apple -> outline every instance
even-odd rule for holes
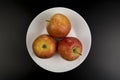
[[[48,31],[49,35],[53,36],[55,38],[62,38],[66,36],[68,36],[66,35],[70,32],[71,28],[71,25],[70,20],[67,18],[68,17],[60,13],[57,13],[53,15],[49,21],[48,19],[47,29],[47,33]]]
[[[41,35],[34,40],[32,45],[33,51],[35,54],[37,56],[41,58],[49,58],[53,56],[55,54],[56,50],[56,42],[53,37],[50,37],[52,36],[45,34],[43,34]]]
[[[76,59],[81,55],[82,51],[82,45],[80,40],[74,37],[67,37],[63,38],[63,39],[59,41],[58,46],[58,52],[61,56],[61,57],[65,59],[65,60],[72,61]]]

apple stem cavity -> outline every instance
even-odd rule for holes
[[[75,47],[73,50],[73,53],[78,53]]]
[[[74,49],[73,47],[73,52],[74,54],[78,54],[81,55],[76,47]]]
[[[42,47],[43,48],[47,48],[47,47],[44,43]]]

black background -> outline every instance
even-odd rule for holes
[[[120,34],[120,2],[116,1],[91,1],[65,0],[42,0],[27,0],[23,1],[11,0],[6,0],[2,1],[2,0],[0,2],[0,80],[15,80],[30,79],[34,79],[55,80],[69,80],[67,79],[74,80],[120,80]],[[33,61],[29,55],[29,54],[26,47],[26,35],[29,25],[34,18],[41,12],[47,9],[53,7],[66,7],[72,9],[77,12],[85,19],[89,26],[91,31],[92,37],[92,44],[90,52],[88,56],[84,62],[78,67],[73,70],[63,73],[53,73],[45,70],[40,67],[35,63]]]

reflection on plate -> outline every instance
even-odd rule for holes
[[[31,57],[34,61],[36,63],[41,67],[49,71],[53,72],[57,72],[57,73],[69,71],[79,66],[86,58],[89,53],[89,52],[91,45],[91,35],[90,30],[87,24],[83,18],[76,12],[70,9],[62,7],[54,7],[56,8],[51,8],[42,12],[36,16],[32,22],[31,23],[28,29],[26,39],[27,48],[29,53]],[[51,16],[55,14],[56,13],[61,13],[67,16],[71,22],[71,30],[69,34],[66,36],[73,36],[78,38],[82,43],[83,47],[82,56],[81,56],[77,59],[73,61],[67,61],[62,58],[61,58],[59,54],[55,54],[53,57],[46,59],[42,59],[37,57],[34,53],[32,49],[32,44],[36,37],[37,37],[42,34],[48,34],[46,30],[46,26],[47,24],[46,20],[49,20]]]

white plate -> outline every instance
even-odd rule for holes
[[[49,71],[54,72],[64,72],[69,71],[77,67],[84,61],[88,54],[91,46],[91,35],[90,30],[85,20],[76,12],[70,9],[62,7],[54,7],[56,8],[51,8],[44,11],[37,15],[31,23],[28,29],[26,39],[27,48],[29,53],[31,57],[34,61],[36,63],[41,67]],[[81,56],[77,59],[73,61],[67,61],[62,58],[61,58],[59,54],[57,54],[52,57],[48,59],[42,59],[37,57],[33,52],[32,48],[32,44],[36,37],[37,37],[42,34],[48,34],[46,30],[46,26],[47,24],[46,20],[49,20],[51,16],[55,14],[56,13],[61,13],[67,16],[71,22],[72,27],[70,33],[66,36],[73,36],[78,38],[82,43],[83,47],[82,56]]]

